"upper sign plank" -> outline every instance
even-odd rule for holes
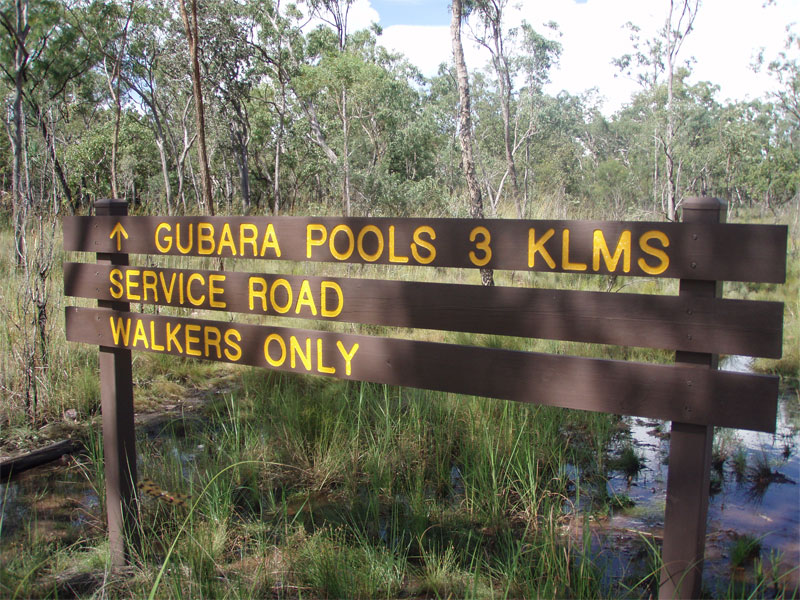
[[[654,222],[553,221],[445,219],[406,219],[309,217],[66,217],[63,222],[65,251],[141,254],[236,257],[286,260],[461,267],[678,278],[782,283],[785,279],[787,231],[786,225],[689,224]]]

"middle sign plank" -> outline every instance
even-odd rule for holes
[[[66,308],[66,334],[69,341],[155,352],[391,385],[404,386],[568,408],[605,412],[689,423],[774,432],[778,378],[727,372],[688,367],[645,364],[477,347],[215,321],[131,313],[104,309]]]
[[[781,352],[782,310],[781,303],[702,298],[484,286],[435,283],[211,271],[66,263],[64,267],[65,293],[69,296],[245,313],[401,327],[470,332],[534,338],[750,356],[779,357]]]

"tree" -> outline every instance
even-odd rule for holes
[[[473,149],[470,95],[468,73],[461,40],[462,4],[461,0],[452,0],[451,8],[452,12],[451,23],[451,39],[459,93],[459,131],[462,154],[462,166],[467,182],[470,199],[470,217],[478,219],[484,218],[483,203],[480,189],[475,170],[475,162],[473,156]],[[494,285],[492,268],[481,268],[481,277],[483,285],[489,286]]]
[[[511,106],[513,89],[512,84],[512,76],[509,57],[506,45],[506,36],[503,30],[503,12],[508,4],[508,0],[483,0],[476,5],[482,31],[474,37],[490,54],[499,89],[499,96],[503,125],[503,141],[506,165],[506,176],[510,176],[513,193],[513,199],[516,206],[518,218],[522,218],[523,214],[519,196],[519,188],[511,136]]]
[[[135,5],[135,0],[130,0],[128,9],[119,35],[114,35],[106,42],[101,40],[102,65],[107,84],[114,106],[114,126],[112,135],[110,176],[111,182],[111,194],[113,198],[120,198],[117,180],[117,159],[119,143],[119,134],[122,115],[122,94],[121,85],[122,81],[121,72],[128,39],[128,34]],[[109,71],[109,62],[111,62],[111,70]],[[97,37],[102,38],[98,31]]]
[[[28,0],[14,0],[13,11],[0,10],[0,21],[12,41],[11,46],[13,53],[13,70],[9,71],[3,67],[6,76],[13,81],[13,100],[11,109],[12,121],[9,137],[13,157],[12,170],[12,216],[15,242],[16,262],[18,269],[25,265],[27,251],[24,232],[29,206],[29,188],[24,171],[26,167],[25,155],[25,117],[23,111],[23,97],[28,68],[32,58],[27,46],[31,29],[28,17],[29,9]]]
[[[692,30],[701,0],[678,0],[679,10],[675,10],[676,0],[670,0],[670,4],[668,16],[665,26],[664,35],[666,42],[665,52],[667,67],[667,119],[666,136],[663,146],[666,162],[667,198],[666,215],[668,220],[677,221],[677,210],[678,206],[674,148],[675,124],[674,101],[675,64],[684,40]]]
[[[341,65],[340,71],[343,76],[338,90],[336,102],[340,119],[341,127],[342,150],[338,156],[328,145],[322,132],[312,103],[307,102],[306,106],[312,126],[313,139],[333,162],[340,164],[342,171],[342,199],[344,216],[350,216],[351,206],[350,155],[350,112],[348,104],[348,87],[351,75],[346,54],[348,39],[348,16],[353,0],[310,0],[309,4],[317,16],[333,28],[336,39],[336,48],[339,60],[333,59]]]
[[[204,202],[210,215],[214,215],[214,206],[206,143],[205,111],[203,102],[202,87],[199,59],[199,37],[197,0],[191,0],[191,15],[187,14],[186,0],[180,0],[180,9],[189,48],[197,130],[198,146],[198,155],[200,167]]]
[[[281,0],[266,3],[260,2],[251,4],[253,23],[258,29],[257,35],[251,35],[249,43],[261,60],[262,70],[272,84],[261,87],[261,100],[269,106],[277,122],[272,142],[274,146],[274,156],[269,169],[265,172],[272,191],[270,204],[271,212],[276,215],[282,210],[283,202],[281,183],[281,168],[286,144],[285,139],[286,133],[291,121],[290,93],[292,78],[299,73],[300,65],[296,49],[303,46],[301,27],[297,24],[302,14],[293,6],[288,7],[285,14],[281,14]],[[274,128],[266,126],[266,132]],[[259,111],[265,116],[264,111]]]

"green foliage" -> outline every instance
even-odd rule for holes
[[[752,562],[759,557],[761,550],[761,540],[752,536],[744,534],[736,537],[730,549],[730,562],[732,568],[738,568]]]

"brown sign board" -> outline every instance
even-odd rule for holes
[[[781,356],[783,309],[782,303],[724,299],[502,287],[490,287],[450,284],[236,272],[68,263],[64,265],[65,295],[111,301],[137,302],[178,307],[389,326],[442,330],[689,351],[775,357]]]
[[[353,380],[406,386],[568,408],[596,411],[699,424],[768,431],[775,430],[777,378],[686,367],[645,364],[396,339],[318,331],[83,308],[66,308],[66,334],[69,341],[95,344],[104,347],[150,351]]]
[[[785,279],[787,226],[746,224],[527,220],[420,219],[305,217],[213,217],[99,216],[95,217],[67,217],[63,220],[64,250],[84,252],[171,255],[403,265],[505,269],[510,270],[639,276],[726,281],[781,282]]]

